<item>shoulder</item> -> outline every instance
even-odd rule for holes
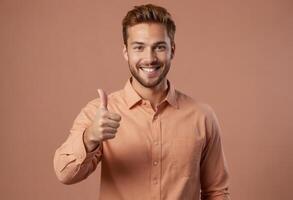
[[[204,102],[198,101],[198,100],[183,92],[178,90],[176,90],[176,94],[178,103],[181,108],[183,109],[187,109],[191,110],[196,113],[197,116],[199,116],[211,118],[215,115],[214,109],[208,104]]]
[[[204,135],[208,138],[218,137],[219,136],[221,131],[220,128],[219,122],[214,110],[209,104],[202,102],[200,102],[190,96],[178,91],[178,98],[180,105],[183,110],[188,110],[188,114],[192,114],[195,124],[197,124],[200,128],[201,129],[202,128]]]

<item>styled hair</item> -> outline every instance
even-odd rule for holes
[[[123,41],[126,46],[127,46],[128,33],[127,30],[130,27],[140,23],[157,23],[162,24],[166,27],[167,33],[170,39],[172,45],[173,43],[174,45],[174,39],[176,27],[174,22],[170,14],[165,8],[151,4],[145,4],[147,5],[134,6],[134,8],[127,13],[122,22],[123,31]]]

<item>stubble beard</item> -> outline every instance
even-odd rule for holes
[[[138,66],[134,67],[131,66],[129,62],[128,61],[129,69],[133,77],[144,87],[149,88],[153,88],[160,84],[166,77],[169,71],[171,64],[172,63],[168,63],[164,66],[161,67],[164,67],[163,71],[156,80],[156,81],[149,83],[145,82],[143,78],[140,77],[138,69],[139,70],[140,70]]]

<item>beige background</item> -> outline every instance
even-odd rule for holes
[[[143,1],[106,1],[14,0],[0,0],[0,74],[1,100],[0,105],[1,133],[0,198],[16,200],[21,199],[50,199],[92,200],[97,199],[98,191],[97,171],[82,183],[70,186],[63,185],[56,179],[53,168],[53,155],[55,150],[66,138],[74,119],[84,105],[97,96],[96,88],[102,87],[109,93],[122,88],[129,76],[128,67],[122,56],[122,44],[121,21],[128,10],[134,5],[144,3]],[[206,1],[193,1],[150,1],[165,6],[173,14],[177,27],[176,39],[177,51],[168,77],[178,89],[199,100],[210,104],[218,115],[223,131],[223,141],[231,177],[231,192],[233,200],[293,200],[292,187],[293,181],[293,108],[292,80],[293,50],[293,4],[292,0]]]

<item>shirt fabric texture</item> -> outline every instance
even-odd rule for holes
[[[75,119],[69,135],[65,142],[56,150],[54,157],[54,167],[56,175],[61,182],[67,184],[76,183],[86,178],[96,169],[97,165],[101,164],[100,200],[147,200],[151,199],[158,200],[230,200],[228,187],[229,177],[221,140],[221,130],[215,113],[208,105],[199,103],[187,95],[175,89],[171,82],[167,78],[168,92],[165,99],[154,110],[149,101],[141,98],[132,86],[130,77],[127,81],[124,88],[108,95],[108,111],[118,113],[121,117],[120,126],[117,130],[116,137],[102,142],[100,146],[91,152],[86,152],[85,146],[83,142],[83,133],[91,124],[100,105],[100,99],[96,98],[88,103],[81,111]]]

